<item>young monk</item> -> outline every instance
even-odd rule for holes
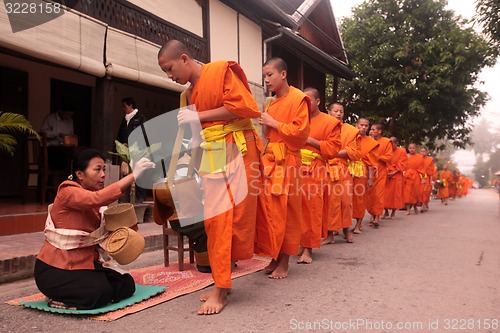
[[[321,245],[334,244],[334,234],[342,229],[347,243],[354,243],[354,238],[350,231],[352,224],[352,212],[353,180],[348,168],[350,162],[359,160],[361,157],[361,152],[359,148],[359,144],[360,138],[358,129],[351,125],[343,122],[344,114],[344,108],[342,104],[338,103],[334,103],[329,106],[328,111],[329,115],[337,119],[341,122],[341,149],[335,158],[329,161],[330,169],[338,169],[338,177],[332,178],[329,200],[329,212],[326,220],[324,218],[323,233],[324,239]]]
[[[416,144],[410,143],[408,146],[408,168],[404,174],[404,200],[406,207],[406,211],[405,215],[410,215],[412,205],[413,206],[415,214],[418,214],[418,210],[417,205],[419,202],[421,188],[422,178],[425,173],[423,156],[417,153],[417,149]]]
[[[385,210],[383,218],[384,219],[389,217],[389,210],[391,210],[390,219],[394,219],[397,210],[404,208],[403,192],[404,182],[403,173],[407,170],[408,162],[408,156],[405,148],[398,146],[398,141],[396,137],[391,137],[390,139],[392,143],[393,155],[390,162],[387,166],[387,178],[384,193],[384,204]]]
[[[259,212],[255,248],[256,254],[271,257],[272,261],[264,270],[272,279],[279,279],[286,278],[288,274],[289,257],[298,254],[301,235],[300,230],[302,195],[300,191],[301,187],[301,180],[299,174],[301,163],[300,149],[306,144],[310,129],[309,125],[311,104],[308,96],[298,89],[289,85],[287,79],[287,64],[280,58],[271,58],[263,65],[263,78],[268,90],[275,95],[266,112],[261,115],[260,124],[265,126],[264,139],[267,143],[264,155],[261,159],[263,170],[263,191],[259,198]]]
[[[376,140],[379,144],[378,153],[378,162],[375,181],[373,187],[369,188],[367,192],[367,210],[372,216],[372,225],[378,229],[380,216],[383,212],[384,208],[384,194],[387,175],[387,163],[391,160],[393,152],[392,151],[392,144],[390,139],[382,136],[383,126],[380,124],[373,124],[370,129],[370,136]]]
[[[208,255],[215,286],[210,293],[202,295],[200,299],[204,302],[197,313],[201,315],[219,314],[228,302],[228,296],[231,286],[231,273],[232,261],[253,258],[258,188],[254,184],[259,181],[259,152],[261,148],[260,139],[256,133],[250,119],[260,117],[260,112],[250,90],[246,76],[238,64],[231,61],[218,61],[202,65],[196,62],[184,44],[176,40],[170,40],[160,50],[158,56],[159,65],[169,78],[180,84],[191,83],[186,92],[188,103],[196,105],[196,112],[185,109],[178,113],[178,125],[201,123],[206,142],[223,142],[228,147],[236,145],[243,157],[245,177],[233,170],[234,150],[228,148],[223,162],[227,163],[223,174],[215,171],[204,176],[205,203],[204,208],[206,218],[204,222],[208,240]],[[246,180],[248,191],[242,202],[233,205],[226,211],[215,214],[211,209],[220,206],[220,198],[234,198],[234,179],[242,178]],[[208,149],[203,154],[213,153]],[[221,179],[227,179],[221,183]]]
[[[426,212],[429,210],[429,206],[430,198],[432,190],[432,182],[436,179],[435,166],[433,157],[428,155],[428,151],[426,147],[420,147],[420,153],[424,159],[424,165],[425,175],[422,181],[421,193],[420,202],[422,203],[421,212]]]
[[[312,249],[320,247],[321,243],[323,215],[328,214],[328,208],[324,203],[324,199],[328,193],[329,187],[328,175],[326,169],[326,161],[333,158],[337,155],[341,148],[340,139],[340,127],[341,123],[335,118],[329,116],[319,110],[320,98],[318,90],[314,88],[307,88],[303,91],[311,99],[312,111],[311,115],[310,132],[306,145],[301,149],[302,163],[301,174],[304,189],[302,203],[301,236],[301,243],[302,253],[296,263],[308,264],[312,263]]]
[[[352,232],[355,234],[361,234],[362,224],[366,209],[365,200],[367,186],[372,187],[373,185],[375,174],[374,169],[377,165],[378,142],[369,136],[367,134],[369,127],[369,121],[365,118],[360,118],[355,126],[359,130],[360,136],[359,146],[361,153],[361,159],[357,161],[353,161],[349,168],[350,172],[353,177],[353,211],[352,218],[356,220],[356,224]]]

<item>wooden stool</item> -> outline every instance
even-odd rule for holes
[[[188,247],[184,247],[184,236],[179,233],[171,228],[168,221],[162,225],[163,233],[164,257],[164,266],[169,267],[169,250],[177,251],[178,257],[179,271],[184,271],[184,252],[189,250],[189,261],[192,265],[194,262],[194,255],[193,244],[190,240]],[[177,236],[177,246],[169,245],[169,236]]]

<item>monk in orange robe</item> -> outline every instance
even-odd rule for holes
[[[350,162],[359,160],[361,156],[359,145],[360,138],[358,129],[351,125],[343,122],[344,114],[344,108],[342,104],[334,103],[329,106],[328,111],[329,115],[341,121],[341,149],[338,153],[335,158],[328,161],[331,179],[330,190],[328,196],[328,213],[323,220],[323,233],[324,239],[321,245],[334,244],[334,234],[339,232],[342,228],[347,243],[354,243],[354,238],[350,231],[352,224],[352,210],[353,180],[348,168]]]
[[[329,178],[326,168],[326,162],[336,156],[341,148],[340,137],[341,125],[340,121],[320,111],[318,107],[320,103],[319,93],[317,89],[313,88],[307,88],[303,91],[308,95],[311,100],[312,109],[309,138],[307,140],[307,144],[301,149],[302,161],[301,173],[303,188],[301,231],[301,243],[302,253],[298,259],[297,263],[301,263],[308,264],[312,263],[312,248],[319,248],[321,244],[323,215],[328,214],[328,206],[323,203],[328,194],[329,186]]]
[[[233,205],[226,211],[212,217],[206,217],[204,222],[208,240],[208,255],[215,285],[213,291],[202,295],[200,299],[204,302],[198,311],[200,315],[218,314],[228,302],[228,294],[231,287],[231,273],[232,261],[253,258],[258,191],[258,187],[251,185],[259,180],[259,154],[262,149],[260,139],[254,129],[250,118],[258,118],[261,114],[251,93],[246,76],[238,64],[231,61],[218,61],[202,65],[195,61],[186,46],[177,40],[169,40],[158,52],[158,64],[171,80],[181,84],[191,83],[185,94],[189,103],[196,105],[196,111],[185,109],[178,113],[178,125],[200,123],[204,133],[208,129],[228,127],[232,130],[219,130],[221,140],[229,146],[235,146],[236,135],[244,144],[243,157],[245,176],[239,175],[238,179],[246,177],[248,192],[242,202]],[[224,196],[234,198],[230,184],[237,175],[231,168],[231,156],[226,156],[225,185],[221,186],[220,173],[208,174],[204,179],[205,202],[204,213],[221,203],[215,201]],[[227,149],[227,155],[232,154],[235,150]]]
[[[408,146],[408,168],[404,174],[404,200],[406,207],[406,215],[410,215],[411,207],[414,207],[415,214],[418,214],[418,210],[417,206],[421,195],[421,187],[422,179],[425,174],[424,159],[421,154],[417,153],[417,149],[416,144],[410,143]]]
[[[389,217],[389,209],[391,210],[390,219],[394,219],[396,211],[404,207],[403,192],[404,181],[403,178],[403,173],[407,170],[408,164],[408,156],[405,148],[398,146],[398,141],[396,137],[391,137],[393,149],[393,156],[390,163],[387,166],[387,176],[386,185],[384,193],[384,203],[385,211],[383,219]]]
[[[451,181],[448,186],[449,196],[451,200],[455,200],[457,195],[457,186],[459,178],[459,172],[458,174],[457,170],[453,170],[452,173],[452,177]]]
[[[366,209],[365,200],[367,186],[373,186],[375,174],[374,169],[377,166],[378,150],[379,143],[367,135],[369,128],[369,121],[365,118],[360,118],[357,122],[356,127],[359,131],[360,136],[359,147],[361,154],[361,160],[351,162],[349,170],[353,178],[353,200],[352,218],[356,220],[356,224],[352,232],[355,234],[361,234],[362,224]]]
[[[372,215],[372,219],[371,224],[378,229],[379,223],[379,219],[384,210],[384,194],[387,175],[387,164],[391,161],[393,153],[392,147],[392,143],[390,139],[382,136],[383,126],[380,124],[373,124],[370,129],[370,136],[376,140],[379,144],[378,153],[378,162],[375,181],[373,187],[367,189],[367,199],[366,203],[368,212]]]
[[[448,187],[450,183],[452,180],[452,174],[448,169],[446,162],[443,166],[442,170],[438,173],[438,179],[440,184],[440,188],[438,190],[437,197],[442,200],[441,201],[442,205],[448,205],[449,192]]]
[[[259,123],[264,126],[264,140],[267,141],[265,152],[261,159],[263,171],[262,183],[263,189],[259,199],[258,217],[256,234],[255,253],[259,255],[272,257],[272,261],[264,270],[272,278],[277,279],[286,278],[288,274],[289,257],[298,254],[301,236],[302,201],[300,167],[302,163],[300,149],[306,144],[310,130],[310,115],[311,103],[309,97],[298,89],[289,85],[287,79],[287,64],[280,58],[271,58],[263,65],[263,73],[264,81],[269,91],[275,94],[266,112],[262,114]]]
[[[421,193],[420,202],[422,203],[421,212],[425,212],[429,210],[429,206],[430,198],[432,190],[432,183],[437,177],[434,160],[431,156],[428,155],[428,151],[426,147],[420,147],[420,153],[424,158],[424,166],[425,174],[422,180]]]

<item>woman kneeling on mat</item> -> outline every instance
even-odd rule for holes
[[[105,170],[105,157],[98,150],[88,149],[77,154],[73,161],[73,174],[59,186],[55,200],[49,211],[45,228],[45,241],[37,257],[34,273],[37,286],[42,293],[49,298],[49,305],[55,307],[82,309],[94,309],[132,296],[135,291],[135,282],[130,274],[122,274],[112,269],[104,267],[99,260],[98,244],[105,238],[107,232],[101,224],[101,207],[112,203],[122,196],[124,190],[147,169],[154,167],[154,163],[145,158],[139,160],[133,168],[133,172],[116,182],[104,188]]]

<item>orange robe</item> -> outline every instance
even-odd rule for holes
[[[385,137],[382,137],[377,140],[379,144],[378,153],[378,163],[377,167],[376,176],[373,187],[367,190],[366,206],[369,213],[374,216],[379,216],[383,213],[384,207],[384,195],[385,187],[387,176],[387,171],[386,169],[387,165],[391,160],[393,154],[392,143],[390,139]]]
[[[432,190],[432,181],[436,178],[434,160],[431,156],[424,156],[424,166],[425,174],[422,180],[420,202],[425,203],[429,203]]]
[[[225,212],[210,218],[206,218],[204,222],[208,240],[207,245],[210,264],[215,285],[220,288],[231,288],[231,260],[240,260],[252,258],[254,251],[254,240],[256,220],[257,200],[259,188],[251,184],[259,181],[259,151],[262,150],[260,140],[255,130],[244,130],[248,150],[243,158],[248,186],[248,193],[243,201]],[[203,65],[201,76],[193,89],[189,104],[195,104],[198,112],[202,112],[223,106],[240,118],[255,118],[260,116],[260,112],[250,90],[246,76],[241,68],[237,63],[230,61],[217,61]],[[218,205],[218,199],[232,191],[226,186],[221,186],[220,178],[215,180],[210,176],[204,177],[205,205],[205,211]],[[226,124],[231,121],[203,122],[201,127],[206,128],[218,124]],[[235,143],[232,133],[225,136],[226,143]],[[230,183],[232,178],[231,170],[226,170],[225,176]]]
[[[329,186],[329,178],[326,169],[326,161],[335,157],[341,149],[340,135],[341,129],[341,125],[340,121],[324,113],[321,113],[311,120],[309,137],[316,139],[320,142],[320,150],[307,143],[304,148],[322,156],[319,158],[315,158],[310,165],[304,159],[301,169],[303,189],[301,231],[301,240],[300,245],[305,248],[319,248],[321,244],[322,228],[322,221],[323,215],[328,213],[328,206],[323,201],[328,194]]]
[[[369,173],[369,167],[376,167],[378,162],[377,161],[378,146],[379,146],[378,142],[368,135],[363,137],[360,137],[359,146],[361,153],[361,161],[363,164],[363,175],[358,177],[353,175],[353,207],[352,218],[361,219],[364,217],[366,209],[365,200],[366,189]]]
[[[302,204],[300,168],[302,164],[300,150],[306,143],[310,130],[309,120],[310,114],[310,99],[299,89],[290,86],[289,93],[271,102],[267,112],[280,123],[278,129],[268,128],[266,135],[268,142],[265,153],[261,159],[263,171],[262,180],[262,189],[259,201],[255,247],[255,254],[272,257],[276,260],[280,252],[289,255],[297,255],[301,237],[300,223],[302,215]]]
[[[452,179],[452,173],[448,170],[441,170],[439,173],[439,178],[442,182],[444,186],[440,188],[439,188],[438,192],[437,197],[441,199],[447,198],[449,197],[449,193],[448,186]]]
[[[405,182],[404,189],[404,204],[417,204],[420,197],[422,179],[425,173],[424,160],[423,156],[417,153],[413,155],[408,155],[408,168],[404,175]]]
[[[459,174],[452,172],[452,176],[451,181],[448,187],[449,195],[449,197],[455,198],[457,195],[457,187],[459,179]]]
[[[408,156],[405,148],[401,147],[397,147],[393,152],[393,156],[390,163],[388,164],[387,169],[388,174],[397,171],[392,177],[387,177],[385,190],[384,193],[384,208],[389,209],[400,209],[404,207],[403,192],[404,182],[403,177],[403,173],[407,170],[408,164]]]
[[[349,228],[352,224],[352,196],[353,190],[352,177],[348,169],[349,162],[361,159],[361,152],[358,147],[360,139],[359,130],[347,123],[342,123],[341,130],[341,144],[342,150],[346,150],[348,157],[336,157],[328,162],[331,170],[330,175],[330,187],[327,198],[328,202],[328,214],[324,215],[323,222],[323,237],[327,237],[329,231],[339,231],[344,228]]]

